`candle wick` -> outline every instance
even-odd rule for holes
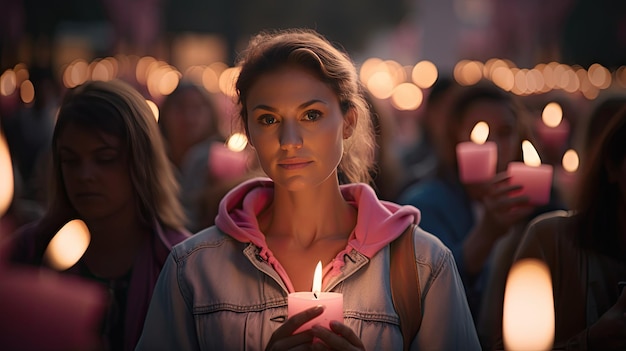
[[[315,299],[319,299],[318,298],[317,292],[313,292]]]

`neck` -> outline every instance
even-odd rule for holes
[[[329,181],[310,191],[290,192],[279,187],[275,188],[274,202],[259,216],[260,229],[269,237],[290,237],[297,243],[305,247],[312,244],[321,239],[347,239],[352,230],[356,224],[356,209],[345,201],[336,182],[333,184]]]

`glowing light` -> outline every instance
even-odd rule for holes
[[[153,100],[146,99],[146,102],[150,108],[156,121],[158,122],[159,120],[159,116],[160,114],[159,109],[155,102],[151,101]]]
[[[5,137],[0,129],[0,217],[6,212],[12,201],[14,193],[14,186],[13,169],[8,146]]]
[[[564,170],[571,173],[576,172],[579,166],[580,160],[579,162],[579,157],[577,153],[574,149],[568,149],[564,154],[562,160],[562,165]]]
[[[556,102],[549,102],[544,108],[542,114],[542,120],[545,125],[553,128],[558,126],[562,121],[563,116],[563,112],[561,106]]]
[[[172,69],[167,69],[161,77],[158,84],[158,90],[161,95],[169,95],[175,90],[178,85],[180,81],[181,76],[180,72]]]
[[[590,65],[588,70],[589,80],[593,85],[601,89],[605,89],[609,87],[611,83],[611,75],[608,69],[601,65],[597,63]]]
[[[552,284],[549,269],[545,263],[536,259],[524,259],[517,262],[512,266],[507,279],[504,298],[503,315],[503,334],[505,350],[549,350],[553,347],[555,325]]]
[[[241,67],[229,67],[222,72],[219,77],[219,82],[218,80],[220,91],[227,96],[233,97],[237,95],[236,94],[235,83],[239,75]]]
[[[232,151],[236,152],[240,152],[244,150],[248,144],[248,140],[245,134],[241,133],[233,133],[228,139],[226,144],[228,148]]]
[[[489,132],[489,127],[487,123],[483,121],[479,121],[473,128],[470,135],[470,138],[474,143],[479,144],[484,144],[488,138]]]
[[[515,84],[515,78],[510,68],[501,66],[494,68],[491,75],[493,82],[502,89],[506,91],[511,91]]]
[[[455,65],[453,74],[455,79],[459,84],[467,86],[472,85],[478,83],[482,79],[483,75],[483,64],[477,61],[461,60]]]
[[[17,87],[17,80],[16,73],[10,69],[6,69],[0,77],[0,95],[8,96],[14,93]]]
[[[65,224],[52,239],[48,245],[44,254],[44,261],[52,268],[59,271],[65,270],[73,266],[84,254],[90,242],[90,233],[85,223],[81,220],[75,219]]]
[[[379,99],[385,99],[390,97],[393,91],[394,85],[392,78],[387,71],[380,71],[373,74],[369,79],[366,84],[367,88],[373,96]]]
[[[391,101],[394,106],[400,110],[410,111],[415,110],[420,106],[423,100],[423,94],[421,90],[415,85],[411,83],[402,83],[397,86],[393,89],[391,97]]]
[[[202,76],[202,84],[205,89],[210,92],[215,93],[220,93],[219,81],[219,77],[217,73],[210,67],[206,67],[203,71]]]
[[[541,160],[536,150],[530,141],[524,140],[522,143],[523,160],[525,165],[530,166],[537,167],[541,165]]]
[[[149,56],[144,56],[139,59],[136,65],[136,70],[135,74],[137,81],[141,84],[146,84],[148,77],[148,68],[153,64],[157,62],[156,58]]]
[[[380,71],[380,68],[383,63],[382,59],[376,58],[370,58],[365,60],[361,66],[359,73],[359,77],[365,86],[373,74]]]
[[[20,97],[22,101],[26,104],[28,104],[34,101],[35,97],[35,90],[33,85],[31,81],[30,80],[26,80],[21,83],[20,88]]]
[[[429,88],[434,84],[438,77],[438,71],[436,65],[430,61],[424,60],[417,63],[413,68],[411,74],[412,81],[419,87],[423,89]]]

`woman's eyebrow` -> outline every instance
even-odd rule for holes
[[[321,103],[326,105],[327,104],[324,100],[314,99],[309,101],[305,102],[298,106],[300,110],[301,109],[308,107],[316,103]],[[278,110],[270,106],[262,104],[259,104],[252,108],[253,111],[256,110],[260,109],[265,110],[272,112],[277,112]]]

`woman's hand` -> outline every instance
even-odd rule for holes
[[[331,331],[325,328],[317,325],[312,328],[313,336],[322,341],[320,342],[316,340],[313,344],[313,350],[366,350],[363,344],[356,334],[346,325],[338,321],[331,321],[330,324]]]
[[[292,316],[281,326],[273,333],[267,346],[265,351],[293,350],[310,350],[312,346],[313,337],[313,333],[310,329],[301,333],[293,334],[297,329],[305,323],[322,314],[324,310],[324,306],[315,306]]]
[[[355,333],[347,326],[341,322],[335,321],[330,322],[330,330],[318,325],[313,326],[312,329],[297,334],[293,334],[300,326],[318,316],[323,312],[324,306],[317,306],[308,309],[295,315],[290,318],[280,327],[273,333],[267,346],[265,351],[288,350],[365,350],[361,341]]]

